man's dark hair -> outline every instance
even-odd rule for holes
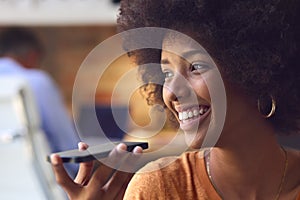
[[[12,27],[10,28],[4,29],[4,30],[0,32],[0,56],[11,55],[18,56],[16,57],[21,57],[25,55],[28,51],[33,51],[37,52],[42,55],[43,53],[43,49],[42,45],[37,37],[33,32],[28,29],[20,27]]]

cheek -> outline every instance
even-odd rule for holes
[[[206,83],[202,78],[195,81],[193,81],[192,80],[191,85],[196,95],[201,98],[205,100],[210,103],[211,101],[211,100],[208,88]]]
[[[169,109],[170,107],[170,94],[169,90],[165,87],[163,85],[162,92],[162,97],[165,104]]]

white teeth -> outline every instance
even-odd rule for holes
[[[188,111],[178,112],[178,117],[180,121],[190,119],[194,117],[197,117],[198,115],[202,115],[207,112],[209,108],[205,106],[200,106],[200,108],[198,109],[190,110]]]
[[[193,110],[193,114],[194,116],[198,116],[199,115],[199,111],[197,110]]]
[[[204,114],[204,110],[202,106],[199,111],[200,115]]]
[[[183,120],[189,119],[188,118],[188,113],[187,112],[183,112]]]
[[[182,112],[179,112],[178,116],[179,120],[183,120],[183,116]]]
[[[191,118],[194,116],[192,111],[189,111],[188,113],[188,117]]]

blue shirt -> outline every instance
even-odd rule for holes
[[[0,75],[15,75],[20,76],[27,80],[34,94],[40,116],[41,124],[41,128],[45,133],[50,145],[52,152],[62,151],[77,148],[77,143],[79,142],[79,138],[76,132],[73,124],[67,112],[61,95],[57,87],[53,81],[48,74],[41,70],[35,69],[25,69],[19,64],[13,60],[9,58],[0,58]]]

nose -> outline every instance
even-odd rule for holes
[[[168,82],[165,83],[164,87],[166,91],[167,94],[166,94],[170,101],[181,101],[185,98],[188,98],[191,92],[191,88],[189,87],[189,83],[187,79],[182,75],[180,73],[176,73],[172,79]]]

